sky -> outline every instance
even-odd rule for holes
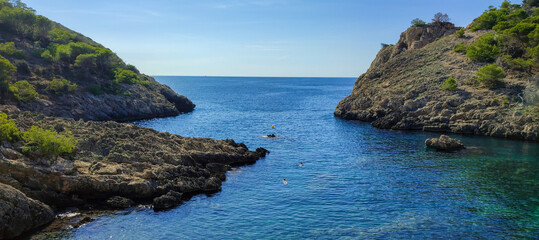
[[[263,76],[286,77],[356,77],[365,72],[381,47],[381,43],[396,43],[401,33],[409,27],[411,19],[420,18],[428,22],[436,12],[447,13],[456,26],[466,26],[491,5],[499,6],[503,0],[367,0],[168,0],[100,0],[84,1],[62,0],[22,0],[39,14],[47,17],[89,37],[115,52],[127,63],[135,65],[140,71],[149,75],[200,76]]]

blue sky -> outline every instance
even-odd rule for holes
[[[331,77],[357,77],[367,69],[380,48],[380,43],[396,43],[401,32],[408,28],[412,19],[421,18],[428,22],[436,12],[446,12],[457,26],[466,26],[490,5],[499,6],[502,0],[453,0],[449,1],[427,0],[388,0],[384,1],[342,0],[157,0],[150,1],[128,0],[100,0],[84,1],[62,0],[25,0],[27,4],[41,14],[91,38],[111,49],[127,62],[136,66],[143,72],[150,75],[215,76],[286,76]]]

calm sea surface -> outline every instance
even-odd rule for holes
[[[440,136],[432,133],[378,130],[368,124],[342,120],[332,116],[337,102],[350,93],[355,79],[341,78],[245,78],[223,77],[157,77],[156,79],[191,99],[198,106],[194,112],[176,117],[137,122],[138,125],[190,137],[231,138],[244,143],[251,149],[263,147],[271,151],[270,155],[253,165],[237,168],[228,173],[221,192],[210,196],[197,196],[176,209],[156,213],[148,209],[132,209],[105,216],[70,233],[66,238],[73,239],[389,239],[430,239],[434,238],[455,239],[494,239],[539,238],[539,144],[480,137],[453,135],[471,148],[458,153],[440,153],[426,150],[424,144],[426,138]],[[276,139],[262,137],[272,133],[279,135]],[[283,178],[288,179],[288,186],[282,183]]]

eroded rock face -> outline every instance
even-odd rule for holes
[[[454,26],[454,24],[447,22],[439,22],[437,23],[431,23],[424,26],[411,27],[401,34],[400,39],[392,50],[391,56],[393,57],[405,51],[419,49],[434,41],[439,38],[453,34],[456,30],[460,29]]]
[[[460,38],[452,34],[456,29],[451,23],[437,26],[413,27],[404,32],[396,45],[382,48],[366,73],[358,78],[351,94],[339,102],[334,112],[335,116],[351,120],[371,122],[374,127],[385,129],[406,130],[417,130],[482,135],[507,138],[539,141],[539,116],[533,105],[523,105],[520,99],[524,92],[539,89],[539,75],[534,68],[531,73],[508,69],[504,69],[507,76],[504,80],[505,85],[497,89],[480,88],[471,80],[483,64],[470,61],[464,54],[452,51],[457,44],[470,44],[488,31],[465,32],[465,37]],[[448,77],[455,77],[459,88],[455,91],[442,90],[441,86]]]
[[[446,135],[441,135],[439,139],[435,138],[427,139],[425,142],[426,146],[430,148],[433,148],[439,151],[452,151],[459,150],[464,148],[464,146],[459,140],[450,138]]]
[[[50,95],[47,100],[40,99],[29,102],[17,102],[19,109],[42,113],[48,116],[54,116],[66,118],[100,121],[130,121],[153,118],[175,116],[181,113],[189,112],[194,110],[195,106],[187,97],[177,94],[168,87],[161,84],[149,77],[150,84],[148,86],[130,85],[125,85],[125,94],[107,94],[95,95],[89,92],[80,92],[76,94],[64,95]]]
[[[44,225],[54,220],[55,215],[52,209],[48,206],[36,200],[29,198],[23,193],[16,189],[8,185],[0,183],[0,239],[7,239],[14,238],[26,231],[31,230]]]

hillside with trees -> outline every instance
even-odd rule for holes
[[[80,34],[73,31],[40,15],[20,1],[0,0],[0,103],[14,105],[23,110],[40,112],[47,115],[89,120],[133,120],[176,115],[193,110],[194,104],[185,97],[174,93],[169,87],[159,84],[152,78],[139,72],[135,66],[127,64],[109,49]]]
[[[374,127],[386,129],[416,130],[470,134],[539,141],[539,7],[539,1],[526,0],[521,4],[512,4],[506,0],[499,8],[491,7],[465,28],[459,28],[450,23],[448,15],[437,13],[430,24],[420,19],[413,19],[411,27],[401,34],[399,42],[394,45],[385,44],[366,73],[360,76],[356,82],[352,94],[341,101],[336,108],[335,115],[347,119],[371,122]]]

